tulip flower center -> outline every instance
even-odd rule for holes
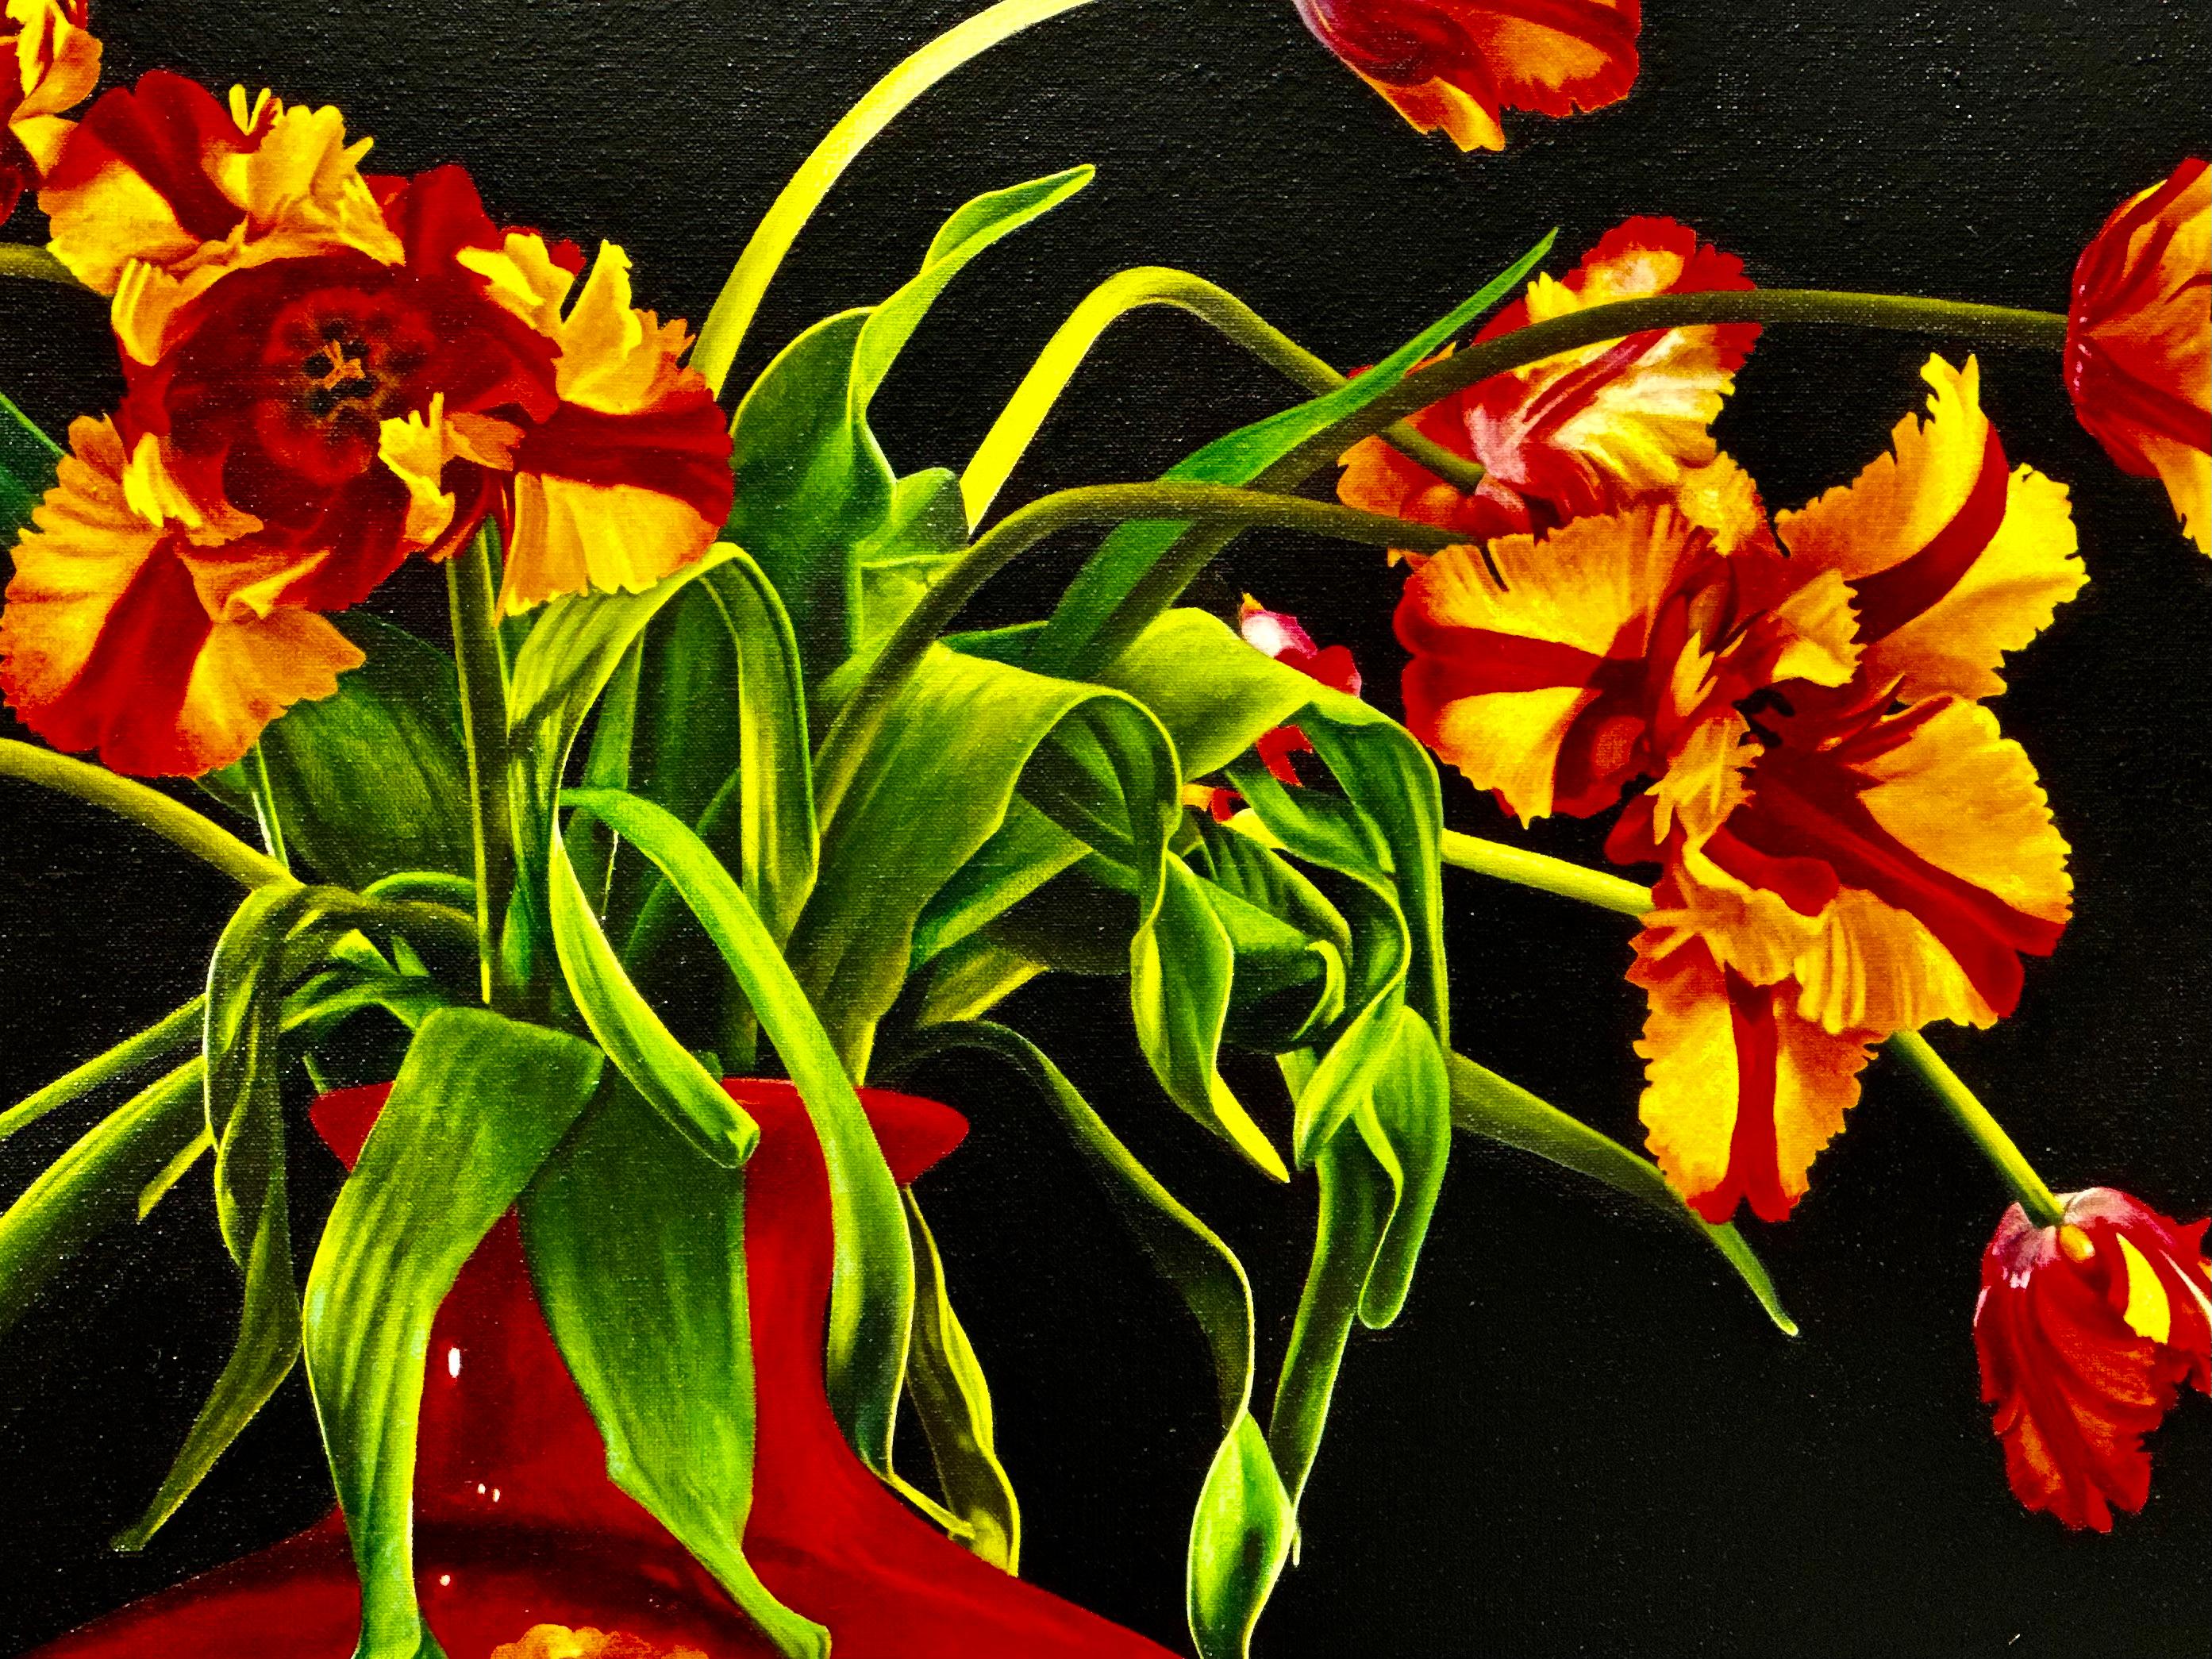
[[[357,476],[374,460],[381,422],[401,416],[425,399],[412,382],[434,355],[436,343],[428,318],[389,293],[340,286],[311,291],[280,307],[268,325],[262,356],[265,374],[255,413],[256,433],[268,453],[286,467],[325,486]]]

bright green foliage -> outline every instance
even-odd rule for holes
[[[466,771],[455,670],[444,652],[374,617],[354,612],[334,620],[368,659],[342,677],[333,697],[299,702],[265,729],[260,740],[289,852],[294,860],[328,880],[358,889],[396,872],[416,869],[466,875],[472,866]],[[202,781],[227,805],[252,817],[246,769],[251,758]]]
[[[865,615],[866,568],[905,571],[907,582],[925,581],[931,561],[965,547],[965,522],[951,475],[910,482],[903,492],[867,423],[868,405],[912,333],[952,277],[985,248],[1086,186],[1094,170],[1079,167],[979,197],[954,213],[934,238],[917,275],[881,303],[824,319],[787,345],[747,391],[732,428],[738,497],[726,537],[745,548],[768,572],[793,619],[809,684],[830,673],[860,642],[888,627],[884,617]],[[901,615],[915,595],[878,582],[879,595]],[[951,541],[946,514],[957,514],[958,539]]]
[[[539,1301],[566,1363],[607,1443],[609,1477],[670,1529],[787,1656],[818,1659],[829,1651],[828,1633],[779,1603],[745,1561],[740,1544],[752,1499],[756,1412],[744,1256],[744,1172],[706,1163],[629,1088],[611,1083],[522,1200],[523,1235]]]
[[[1763,1265],[1733,1224],[1710,1224],[1688,1207],[1653,1164],[1510,1081],[1455,1053],[1449,1057],[1452,1117],[1459,1128],[1531,1153],[1611,1187],[1699,1234],[1727,1260],[1783,1334],[1797,1336],[1799,1328],[1784,1308]]]
[[[547,902],[556,952],[568,989],[592,1034],[631,1084],[702,1157],[728,1169],[742,1165],[758,1141],[758,1126],[720,1087],[715,1078],[670,1031],[633,983],[596,919],[558,835],[553,839]]]
[[[1024,660],[1039,672],[1091,672],[1116,656],[1176,599],[1203,560],[1177,562],[1176,550],[1190,526],[1174,521],[1144,521],[1115,529],[1070,586]],[[1554,232],[1452,312],[1363,374],[1331,391],[1216,440],[1169,470],[1162,481],[1249,484],[1291,451],[1373,404],[1420,363],[1499,302],[1549,252]]]
[[[270,886],[249,894],[224,930],[210,965],[206,1003],[205,1127],[214,1139],[216,1217],[227,1249],[245,1275],[244,1307],[234,1348],[157,1493],[141,1518],[115,1540],[120,1549],[140,1549],[193,1489],[290,1371],[300,1348],[300,1304],[290,1244],[279,1048],[285,990],[322,953],[334,928],[333,912],[349,906],[351,896],[332,889]]]
[[[1295,1510],[1257,1422],[1247,1413],[1239,1415],[1209,1468],[1194,1518],[1188,1553],[1186,1614],[1200,1659],[1243,1659],[1263,1608],[1291,1553],[1296,1535]]]
[[[904,1214],[889,1167],[823,1025],[740,886],[691,830],[656,805],[617,791],[571,791],[562,800],[601,819],[655,864],[719,951],[799,1092],[822,1148],[831,1194],[833,1249],[826,1372],[828,1395],[849,1441],[869,1468],[889,1476],[891,1440],[914,1298],[914,1273]]]
[[[411,1507],[417,1424],[431,1322],[464,1262],[534,1174],[593,1093],[603,1060],[587,1042],[479,1010],[448,1009],[429,1016],[416,1036],[382,1112],[329,1217],[308,1277],[304,1331],[307,1370],[363,1590],[359,1659],[435,1659],[441,1650],[420,1616],[412,1566]]]
[[[977,1555],[1011,1573],[1018,1573],[1021,1532],[1018,1504],[1010,1477],[997,1455],[991,1397],[981,1367],[951,1304],[944,1262],[911,1188],[902,1191],[917,1267],[917,1291],[906,1386],[928,1446],[956,1539]]]
[[[995,1055],[1017,1070],[1054,1110],[1072,1142],[1140,1246],[1188,1308],[1208,1346],[1213,1362],[1224,1435],[1194,1511],[1187,1577],[1188,1617],[1202,1659],[1238,1659],[1288,1554],[1294,1526],[1291,1507],[1249,1407],[1254,1358],[1254,1313],[1249,1284],[1234,1253],[1136,1159],[1051,1060],[1020,1034],[994,1023],[979,1021],[933,1026],[921,1033],[915,1057],[950,1047],[975,1048]]]
[[[40,1174],[0,1218],[0,1334],[9,1329],[69,1259],[99,1233],[131,1217],[137,1194],[204,1126],[200,1063],[197,1057],[155,1080],[91,1129]]]

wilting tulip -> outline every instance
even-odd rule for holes
[[[2179,1224],[2123,1192],[2096,1187],[2067,1197],[2059,1224],[2037,1227],[2016,1203],[2006,1212],[1984,1255],[1973,1327],[1984,1399],[1993,1405],[2012,1492],[2031,1510],[2048,1510],[2069,1527],[2110,1530],[2112,1506],[2138,1511],[2148,1498],[2151,1461],[2141,1441],[2174,1405],[2185,1382],[2212,1393],[2212,1268],[2203,1251],[2207,1222]]]
[[[2201,550],[2212,553],[2212,172],[2202,159],[2190,158],[2163,183],[2140,192],[2115,210],[2081,256],[2075,272],[2066,345],[2065,378],[2081,421],[2124,472],[2160,479],[2185,532]]]
[[[416,1474],[414,1563],[422,1607],[449,1659],[772,1659],[775,1650],[672,1537],[607,1478],[605,1448],[538,1310],[515,1221],[509,1216],[478,1247],[438,1313],[430,1336]],[[837,1659],[1167,1659],[1164,1650],[1003,1571],[953,1543],[907,1508],[847,1447],[824,1392],[823,1366],[832,1243],[827,1175],[805,1110],[788,1083],[728,1085],[761,1125],[762,1138],[747,1169],[744,1226],[756,1377],[757,1459],[744,1547],[760,1577],[784,1603],[829,1628]],[[342,1518],[337,1513],[293,1539],[137,1604],[39,1650],[42,1659],[346,1659],[357,1632],[361,1595]],[[896,1180],[908,1184],[961,1139],[965,1122],[944,1106],[878,1090],[861,1097]],[[318,1126],[348,1162],[358,1152],[386,1091],[370,1088],[326,1096],[315,1110]]]
[[[1500,108],[1526,109],[1556,117],[1599,108],[1625,98],[1637,75],[1640,0],[1297,0],[1299,12],[1312,33],[1423,132],[1443,129],[1462,150],[1503,149]]]

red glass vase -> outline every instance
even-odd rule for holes
[[[606,1477],[603,1443],[539,1313],[513,1214],[498,1223],[461,1272],[433,1324],[420,1424],[415,1504],[417,1586],[428,1623],[451,1659],[529,1659],[566,1654],[745,1659],[775,1651],[681,1546]],[[797,1092],[785,1081],[729,1080],[723,1085],[760,1123],[762,1137],[748,1169],[745,1238],[758,1412],[756,1494],[744,1538],[750,1560],[779,1599],[831,1631],[835,1659],[1164,1659],[1168,1650],[994,1567],[954,1544],[903,1504],[849,1450],[831,1413],[821,1377],[832,1244],[827,1179],[818,1145]],[[358,1632],[359,1591],[342,1517],[336,1512],[290,1540],[127,1607],[39,1650],[39,1659],[348,1659]],[[860,1098],[897,1182],[906,1185],[959,1143],[966,1122],[939,1103],[866,1089]],[[317,1128],[349,1169],[389,1091],[380,1085],[326,1095],[313,1110]]]

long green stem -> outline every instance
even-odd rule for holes
[[[1069,527],[1147,519],[1283,527],[1368,544],[1438,551],[1456,539],[1451,532],[1329,504],[1217,484],[1153,483],[1096,486],[1060,492],[1026,505],[998,523],[940,578],[889,636],[836,719],[817,757],[815,776],[817,812],[825,824],[833,817],[871,743],[908,678],[932,644],[981,586],[1016,556]]]
[[[0,246],[0,277],[13,277],[41,281],[70,288],[85,289],[85,285],[46,248],[31,246],[7,244]]]
[[[491,527],[487,524],[465,551],[457,555],[447,564],[449,611],[459,680],[471,804],[481,995],[488,1006],[504,1006],[508,988],[502,981],[501,941],[507,893],[514,877],[514,835],[508,791],[507,666],[495,615],[497,586]]]
[[[2032,1221],[2040,1226],[2057,1225],[2063,1218],[2063,1206],[2011,1138],[1979,1100],[1917,1031],[1901,1031],[1892,1036],[1884,1047],[1901,1060],[1919,1076],[1951,1117],[2004,1179]]]
[[[1992,345],[2059,349],[2065,337],[2066,319],[2057,313],[1921,298],[1811,289],[1753,289],[1660,295],[1591,307],[1474,343],[1405,378],[1387,394],[1290,450],[1252,480],[1253,489],[1284,494],[1299,489],[1360,440],[1389,430],[1395,443],[1407,417],[1478,381],[1565,352],[1652,330],[1730,322],[1812,323],[1959,337]],[[1085,673],[1137,635],[1181,593],[1236,532],[1218,526],[1193,526],[1133,586],[1092,635],[1092,645],[1072,667]]]
[[[4,1139],[51,1111],[137,1069],[152,1060],[198,1039],[202,1025],[205,999],[196,997],[153,1024],[50,1083],[0,1115],[0,1139]]]
[[[1917,297],[1814,289],[1772,289],[1669,293],[1590,307],[1480,342],[1407,376],[1399,386],[1358,413],[1289,453],[1256,482],[1265,488],[1289,488],[1334,461],[1349,446],[1480,380],[1565,352],[1653,330],[1721,323],[1816,324],[1951,337],[1990,345],[2061,350],[2068,320],[2059,313]]]
[[[752,233],[702,327],[690,361],[719,396],[767,288],[802,228],[851,162],[899,113],[939,81],[977,55],[1020,31],[1081,4],[1088,0],[1001,0],[999,3],[962,22],[913,53],[884,76],[831,128],[785,185]]]
[[[1984,1155],[2037,1225],[2053,1225],[2061,1219],[2061,1207],[2051,1191],[1993,1115],[1917,1030],[1893,1033],[1883,1045],[1922,1079],[1954,1121]],[[1449,830],[1444,834],[1443,858],[1447,864],[1630,915],[1641,916],[1653,907],[1650,889],[1565,860]]]
[[[0,776],[10,777],[82,799],[137,823],[187,851],[249,889],[295,879],[283,866],[198,813],[143,784],[93,765],[13,739],[0,739]]]
[[[1345,384],[1345,376],[1273,325],[1231,292],[1190,273],[1168,267],[1144,266],[1121,271],[1093,289],[1056,330],[979,446],[960,480],[969,526],[978,525],[1099,337],[1115,323],[1134,310],[1152,306],[1171,306],[1197,318],[1241,349],[1311,393],[1325,392]],[[1464,491],[1477,489],[1485,476],[1484,469],[1401,424],[1385,432],[1387,440],[1427,469]]]
[[[1651,890],[1624,878],[1547,855],[1447,830],[1442,838],[1442,859],[1445,864],[1640,919],[1654,907]]]

